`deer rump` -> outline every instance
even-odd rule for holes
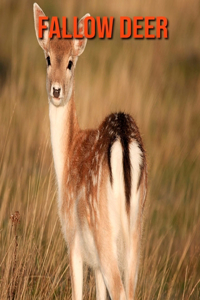
[[[116,113],[108,116],[101,125],[98,130],[92,130],[80,131],[73,140],[71,150],[71,160],[67,162],[68,168],[65,189],[65,201],[72,209],[66,208],[62,211],[68,211],[68,229],[63,231],[68,244],[73,240],[75,231],[75,225],[73,231],[73,224],[77,224],[79,227],[78,231],[79,235],[78,239],[82,253],[83,259],[91,266],[95,268],[100,268],[102,259],[106,260],[113,255],[117,258],[119,269],[123,270],[126,266],[127,260],[124,258],[132,245],[132,233],[140,220],[141,209],[144,205],[145,193],[143,186],[145,179],[145,173],[144,171],[146,167],[145,154],[138,128],[131,116],[123,113]]]

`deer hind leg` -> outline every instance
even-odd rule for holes
[[[78,237],[75,237],[74,241],[70,248],[70,270],[71,274],[72,294],[72,300],[82,300],[82,296],[83,276],[83,262],[81,253],[78,241]]]
[[[103,276],[105,282],[111,299],[114,300],[126,300],[126,297],[124,288],[121,277],[119,269],[117,264],[117,260],[114,259],[114,257],[110,257],[107,261],[101,262],[101,268]]]
[[[103,235],[104,239],[103,239],[101,233],[99,237],[100,239],[101,237],[101,241],[103,240],[103,243],[100,243],[99,247],[97,247],[98,254],[99,260],[99,268],[106,286],[109,293],[111,299],[114,300],[126,300],[125,290],[123,285],[121,276],[120,271],[118,266],[118,262],[117,258],[116,251],[114,251],[114,243],[112,246],[112,239],[108,233],[104,232]],[[99,275],[98,281],[102,284],[102,280]]]
[[[126,258],[127,266],[125,270],[125,283],[127,299],[129,300],[133,300],[135,296],[136,287],[138,275],[139,261],[139,256],[140,240],[140,236],[137,228],[132,233],[130,244],[130,248],[127,251]]]
[[[135,218],[135,222],[130,222],[130,235],[129,246],[126,252],[126,261],[127,267],[125,270],[125,283],[127,299],[131,300],[135,299],[136,286],[138,277],[138,274],[140,255],[141,238],[142,234],[142,225],[143,221],[142,216],[142,212],[145,199],[145,196],[146,190],[143,183],[142,183],[137,195],[135,197],[136,200],[138,200],[138,210],[136,215],[134,212],[134,204],[131,208],[132,220],[134,221]]]
[[[125,254],[126,265],[124,273],[125,286],[127,299],[131,300],[135,299],[135,294],[137,282],[139,265],[140,251],[141,228],[141,220],[140,211],[136,213],[132,210],[135,209],[134,205],[132,206],[130,210],[130,223],[129,240]],[[134,199],[138,202],[139,195]],[[139,207],[139,202],[138,205]]]
[[[106,300],[107,298],[106,288],[105,283],[101,272],[98,268],[97,270],[95,270],[96,287],[96,299],[99,300]]]

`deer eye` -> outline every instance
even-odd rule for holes
[[[47,56],[46,61],[47,59],[47,65],[50,66],[51,65],[50,56]]]
[[[69,60],[67,68],[70,70],[71,70],[73,63],[71,60]]]

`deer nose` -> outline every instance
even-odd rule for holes
[[[62,89],[59,88],[57,89],[53,87],[53,95],[55,98],[59,98],[60,94],[60,90]]]

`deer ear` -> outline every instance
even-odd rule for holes
[[[80,56],[83,52],[86,46],[87,42],[87,38],[85,37],[82,38],[84,39],[74,39],[73,44],[74,42],[74,51],[76,56]],[[78,24],[78,33],[83,35],[84,37],[84,22],[85,18],[89,17],[91,15],[88,13],[82,17]]]
[[[44,18],[45,16],[45,14],[44,13],[37,3],[34,3],[33,7],[34,19],[35,28],[36,34],[37,39],[39,44],[44,51],[48,51],[49,45],[49,29],[44,30],[43,33],[43,38],[39,38],[39,17],[43,16]],[[46,21],[42,23],[47,26],[47,28],[49,27],[49,23],[50,22]]]

